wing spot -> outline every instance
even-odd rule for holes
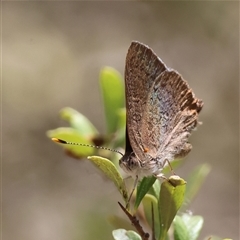
[[[144,148],[144,152],[146,153],[150,150],[148,148]]]

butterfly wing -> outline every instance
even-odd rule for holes
[[[133,150],[136,155],[139,159],[144,159],[144,149],[143,138],[141,130],[142,123],[143,119],[143,115],[146,110],[146,106],[148,98],[149,92],[153,84],[156,79],[162,72],[166,70],[165,64],[156,55],[150,48],[138,42],[132,42],[127,54],[126,60],[125,75],[125,90],[126,98],[127,120],[127,124],[126,137],[128,140],[126,146],[126,150]],[[144,139],[146,140],[146,135]]]
[[[168,69],[158,76],[150,89],[142,119],[140,131],[141,132],[142,144],[148,151],[148,153],[151,157],[160,159],[163,163],[166,159],[171,160],[177,156],[184,156],[191,150],[191,146],[187,141],[192,130],[196,127],[197,123],[198,114],[201,110],[203,106],[203,102],[195,97],[192,91],[185,80],[176,71]]]

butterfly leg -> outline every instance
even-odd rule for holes
[[[138,181],[138,175],[136,175],[136,179],[135,177],[133,188],[131,192],[126,205],[126,209],[129,209],[129,204],[132,197],[133,193],[136,188]]]
[[[165,164],[167,162],[171,171],[172,175],[176,175],[171,165],[169,160],[167,158],[164,163]]]
[[[165,159],[162,164],[163,167],[167,162],[168,164],[168,165],[172,174],[172,175],[176,175],[173,169],[169,160],[167,159]],[[168,180],[168,177],[167,179],[161,171],[159,173],[155,173],[154,176],[159,179]]]

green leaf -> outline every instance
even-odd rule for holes
[[[121,146],[123,146],[125,142],[126,126],[126,109],[124,108],[122,108],[117,111],[118,119],[118,121],[117,130],[115,134],[113,148],[123,147]]]
[[[128,200],[128,195],[124,180],[123,179],[121,175],[115,165],[109,160],[108,159],[97,156],[92,156],[87,158],[92,161],[109,179],[113,181],[116,186],[123,197],[123,198],[126,204]]]
[[[67,127],[61,127],[63,128],[59,128],[52,130],[47,131],[47,136],[50,138],[57,138],[62,139],[66,141],[78,143],[91,145],[92,143],[91,141],[87,139],[79,133],[79,131],[75,129]],[[75,156],[80,158],[82,157],[86,157],[93,154],[95,150],[94,148],[81,146],[71,145],[66,144],[62,144],[58,143],[62,147],[68,151],[69,151]]]
[[[155,234],[155,238],[158,239],[160,231],[160,225],[159,218],[158,205],[157,198],[149,194],[146,194],[143,199],[142,201],[144,210],[145,216],[150,227],[151,225],[152,227],[152,207],[153,205],[154,219],[154,224]]]
[[[118,117],[119,115],[118,128],[124,128],[125,130],[126,126],[126,108],[124,107],[125,108],[121,108],[117,111]]]
[[[130,240],[142,240],[142,239],[139,234],[138,234],[134,231],[131,230],[127,231],[126,235],[128,236]]]
[[[140,183],[137,188],[136,201],[135,199],[134,209],[136,210],[140,204],[143,198],[152,186],[153,184],[156,180],[157,179],[153,176],[149,177],[144,177]]]
[[[175,216],[173,223],[174,223],[174,240],[182,240],[189,239],[188,236],[188,234],[187,227],[186,227],[184,222],[180,216]]]
[[[81,135],[89,138],[95,136],[99,134],[97,130],[94,126],[89,120],[89,119],[77,111],[71,108],[68,107],[61,109],[60,114],[61,118],[69,122],[70,126],[77,130],[78,130]]]
[[[193,170],[187,179],[187,183],[186,192],[185,196],[186,202],[191,202],[196,195],[210,171],[211,169],[210,165],[208,164],[203,164],[198,166]]]
[[[177,240],[184,240],[186,239],[197,240],[203,225],[203,218],[200,216],[192,216],[188,214],[184,214],[180,217],[181,216],[176,216],[174,220],[174,239]]]
[[[124,107],[124,88],[123,81],[122,77],[120,73],[114,69],[109,67],[106,67],[101,70],[100,75],[100,86],[102,94],[104,104],[105,114],[107,125],[107,130],[108,134],[114,133],[116,131],[118,124],[118,117],[119,119],[117,112],[119,109]]]
[[[186,183],[184,180],[179,177],[175,175],[174,175],[170,177],[168,181],[164,181],[161,186],[160,194],[159,199],[159,214],[161,231],[160,232],[160,239],[162,240],[166,239],[168,229],[169,229],[172,222],[174,218],[182,204],[184,199],[184,195],[185,191]]]
[[[161,187],[160,182],[158,179],[157,182],[156,180],[150,189],[148,193],[156,197],[157,200],[159,197],[160,189]]]
[[[115,240],[141,240],[141,238],[136,232],[132,231],[133,230],[128,231],[124,229],[117,229],[112,232],[112,234]]]
[[[183,213],[182,218],[188,230],[189,235],[189,239],[194,240],[196,240],[198,237],[203,225],[203,218],[200,216],[192,216],[188,214],[184,214]]]

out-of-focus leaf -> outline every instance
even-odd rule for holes
[[[184,214],[180,217],[181,216],[176,216],[174,220],[174,239],[177,240],[184,240],[186,239],[197,240],[203,225],[203,218],[200,216],[192,216],[188,214]]]
[[[185,198],[187,203],[192,201],[201,187],[204,181],[209,173],[211,169],[210,165],[208,164],[204,164],[197,166],[191,173],[187,179],[187,183]]]
[[[150,177],[144,177],[140,183],[137,188],[136,201],[135,199],[134,209],[136,210],[141,202],[143,198],[152,186],[155,181],[156,181],[156,177],[152,176]]]
[[[145,216],[150,227],[152,228],[152,205],[153,207],[154,216],[154,220],[155,238],[157,239],[159,238],[160,228],[159,216],[158,207],[158,203],[156,197],[153,196],[149,194],[146,194],[142,200],[143,207],[144,209]]]
[[[167,232],[174,218],[182,204],[183,203],[186,184],[184,180],[179,177],[175,175],[174,175],[170,177],[168,181],[164,181],[161,186],[160,194],[159,199],[159,208],[160,228],[161,226],[160,235],[160,240],[165,240],[167,235]]]
[[[127,230],[127,235],[129,238],[129,240],[142,240],[142,239],[139,235],[139,234],[134,231],[130,230],[128,232]]]
[[[160,188],[161,188],[160,181],[157,179],[154,183],[150,189],[148,193],[156,197],[157,200],[159,198]]]
[[[63,128],[59,128],[52,130],[47,131],[47,136],[50,138],[57,138],[65,140],[65,141],[91,145],[93,143],[80,134],[78,130],[68,127],[61,127]],[[64,144],[57,143],[62,147],[67,150],[71,152],[74,156],[81,158],[82,157],[86,157],[93,154],[95,150],[94,148],[81,146]]]
[[[75,110],[69,107],[68,107],[61,109],[60,114],[61,118],[69,122],[70,126],[79,131],[80,135],[84,137],[89,138],[95,136],[99,134],[97,130],[87,117]]]
[[[124,229],[117,229],[112,232],[112,234],[114,238],[114,240],[141,240],[141,238],[136,232],[129,230],[131,231],[128,231]]]
[[[97,156],[92,156],[87,158],[92,161],[109,179],[113,181],[116,186],[123,197],[123,198],[126,204],[128,200],[128,195],[124,180],[123,179],[121,175],[115,165],[109,160],[108,159]]]
[[[122,108],[118,109],[117,113],[119,117],[118,125],[118,129],[120,128],[124,128],[125,130],[126,126],[126,110],[125,108]]]
[[[119,119],[116,133],[115,135],[113,148],[119,147],[123,147],[125,143],[126,124],[126,109],[124,108],[122,108],[117,111],[118,119]]]
[[[119,118],[117,112],[119,109],[124,107],[124,88],[123,81],[122,77],[120,73],[114,69],[110,67],[106,67],[101,70],[100,75],[100,86],[102,94],[104,104],[105,114],[107,125],[107,130],[108,134],[114,133],[117,129],[118,123]]]
[[[182,240],[189,239],[188,236],[187,227],[186,227],[184,222],[181,217],[176,215],[173,222],[174,224],[174,240]]]

